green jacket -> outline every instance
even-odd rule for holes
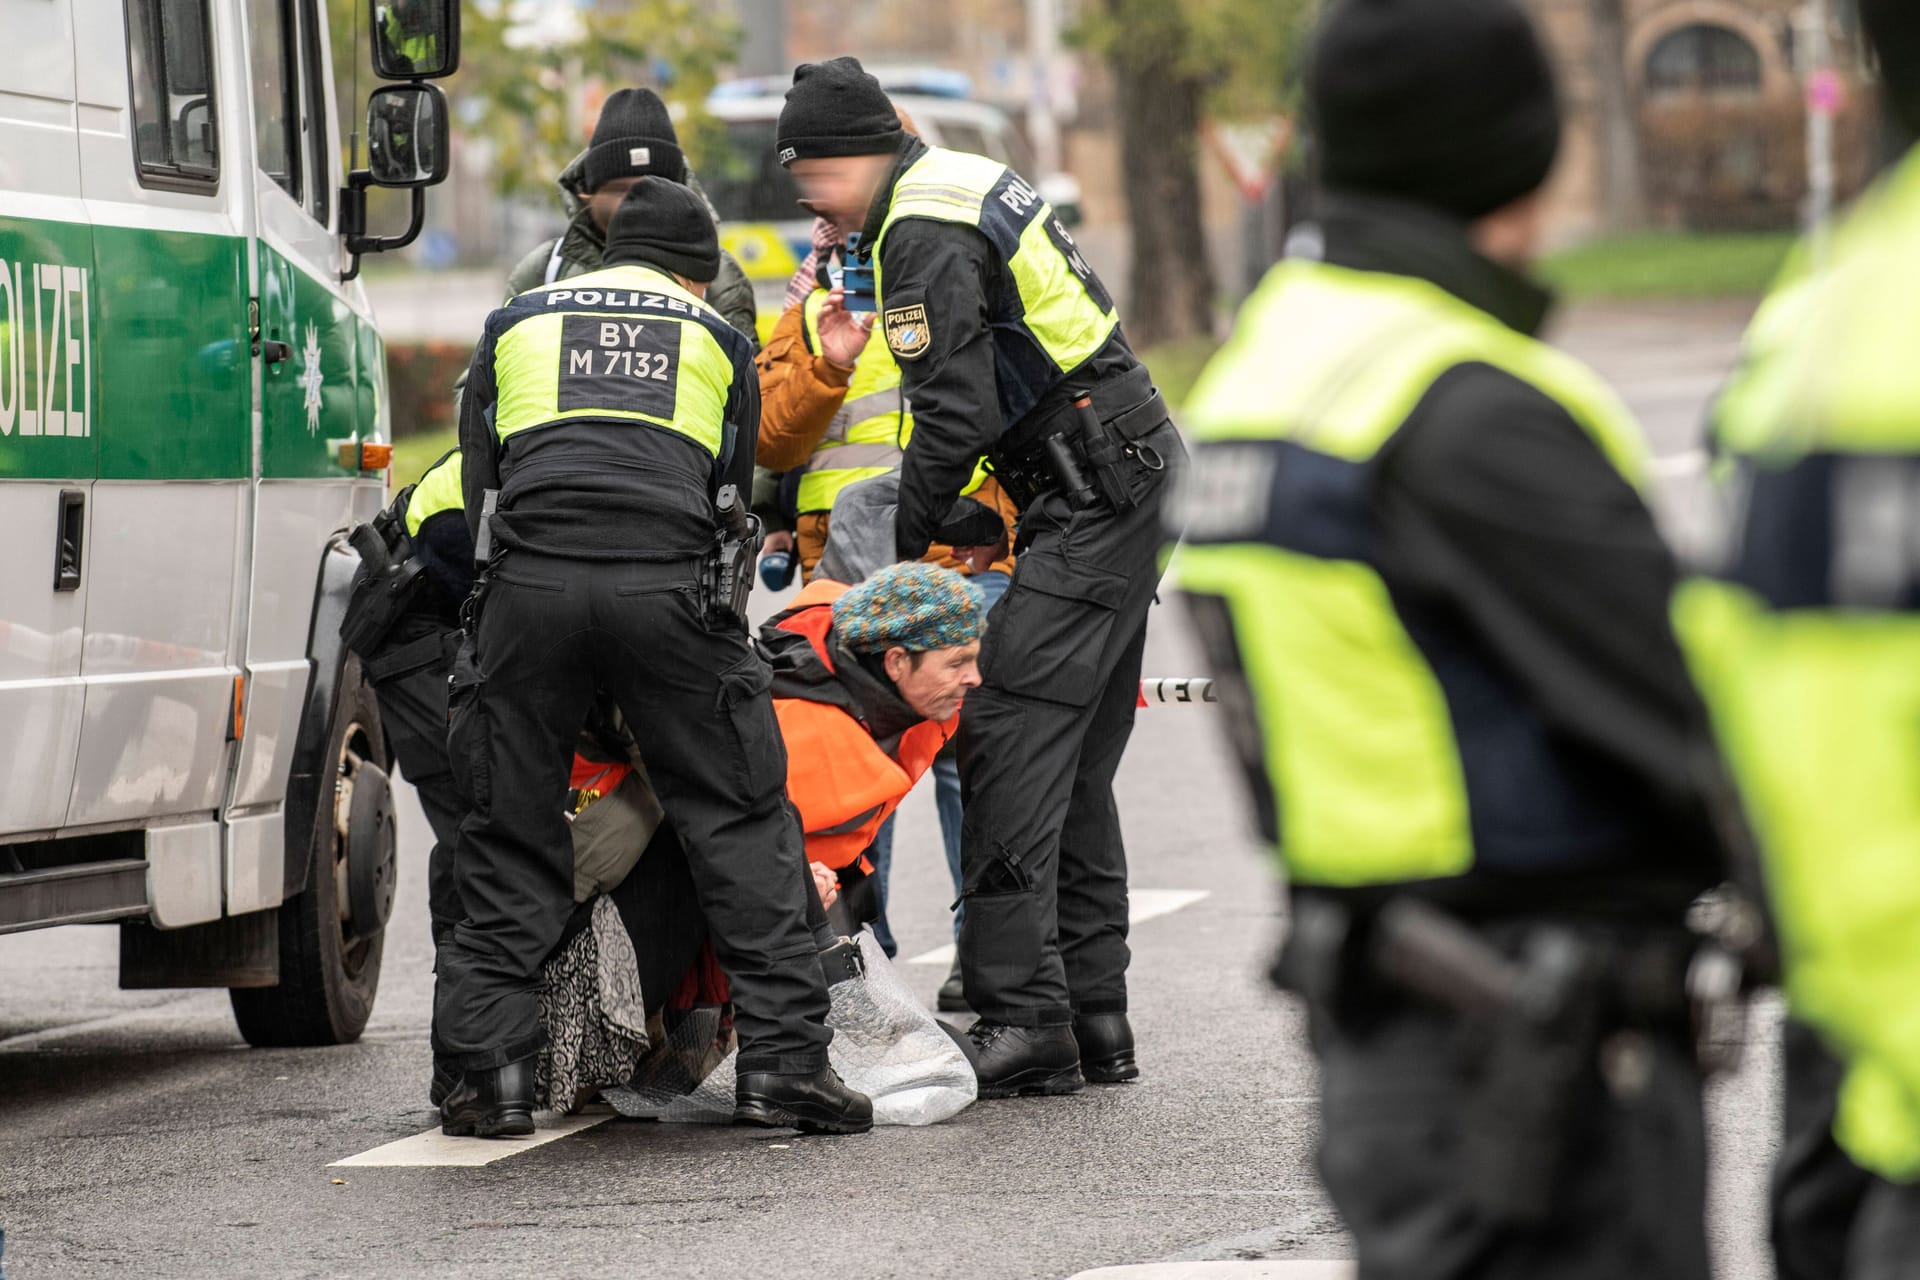
[[[584,152],[563,170],[557,181],[564,206],[572,217],[563,235],[543,242],[519,261],[509,276],[509,297],[532,288],[601,269],[605,243],[604,235],[593,221],[579,186],[583,173]],[[718,276],[710,286],[705,300],[727,320],[758,344],[754,289],[735,259],[723,249]],[[714,212],[696,178],[689,174],[688,184]]]

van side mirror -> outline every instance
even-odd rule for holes
[[[458,67],[460,35],[459,0],[369,0],[373,65],[382,79],[423,80],[450,76]]]
[[[382,187],[413,188],[438,184],[446,179],[449,162],[449,124],[444,94],[431,84],[396,84],[379,86],[370,96],[367,111],[368,172],[371,183]]]
[[[426,212],[425,187],[444,181],[449,169],[449,123],[446,99],[438,87],[423,83],[381,85],[369,97],[367,119],[369,167],[350,172],[347,186],[340,191],[339,229],[352,262],[339,278],[344,282],[356,278],[362,255],[397,250],[412,244],[424,229]],[[377,186],[411,190],[411,211],[407,230],[396,236],[367,235],[367,188]]]

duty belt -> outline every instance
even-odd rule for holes
[[[1477,1028],[1476,1085],[1465,1098],[1461,1162],[1469,1195],[1486,1217],[1501,1222],[1540,1223],[1550,1215],[1557,1178],[1570,1159],[1568,1137],[1582,1108],[1592,1104],[1584,1083],[1597,1075],[1614,1098],[1631,1102],[1653,1084],[1654,1036],[1693,1037],[1696,1060],[1704,1070],[1729,1063],[1724,1055],[1740,1040],[1739,964],[1710,943],[1676,930],[1626,937],[1606,926],[1517,921],[1504,947],[1494,940],[1500,926],[1475,927],[1415,898],[1399,895],[1365,920],[1318,896],[1295,895],[1290,932],[1274,976],[1324,1013],[1352,1028],[1378,1016],[1387,991],[1413,996],[1459,1015]]]
[[[1120,453],[1143,454],[1144,440],[1171,417],[1164,399],[1154,386],[1146,366],[1136,365],[1123,374],[1094,385],[1084,393],[1067,392],[1065,400],[1032,415],[1004,437],[990,455],[991,468],[1017,504],[1024,509],[1045,494],[1064,490],[1080,505],[1085,505],[1073,488],[1099,489],[1113,506],[1119,486],[1110,474]],[[1088,436],[1096,431],[1106,436],[1105,441],[1089,444]],[[1107,444],[1110,457],[1099,457],[1101,443]],[[1093,474],[1074,477],[1075,468],[1084,468]]]

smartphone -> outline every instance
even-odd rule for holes
[[[860,252],[861,233],[851,233],[846,236],[841,284],[844,291],[844,304],[848,312],[874,312],[877,303],[874,268],[870,258]]]

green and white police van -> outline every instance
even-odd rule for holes
[[[229,987],[240,1032],[254,1045],[335,1044],[358,1036],[374,1000],[396,869],[387,752],[372,691],[338,642],[340,612],[358,560],[343,538],[384,503],[388,432],[383,344],[356,276],[360,254],[400,246],[419,233],[426,187],[446,175],[446,100],[427,80],[453,71],[458,55],[458,0],[375,0],[359,17],[381,79],[368,101],[367,169],[343,173],[323,0],[0,0],[0,617],[0,933],[85,922],[118,922],[122,987]],[[414,221],[406,236],[368,237],[365,210],[369,186],[411,187]]]

